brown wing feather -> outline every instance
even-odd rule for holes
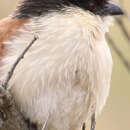
[[[11,18],[7,18],[0,21],[0,57],[4,56],[3,55],[3,48],[4,50],[3,42],[13,35],[15,35],[15,34],[18,29],[23,27],[24,23],[25,23],[29,20],[27,19],[21,19]]]

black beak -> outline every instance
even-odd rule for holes
[[[107,2],[103,10],[104,14],[109,15],[123,15],[124,13],[122,9],[118,6],[113,3],[109,2]]]

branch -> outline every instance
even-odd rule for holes
[[[26,123],[24,118],[22,114],[21,114],[17,108],[17,106],[16,106],[14,101],[8,90],[6,90],[8,83],[13,75],[13,73],[18,64],[21,60],[22,59],[23,59],[25,54],[29,49],[35,42],[35,41],[39,38],[35,36],[34,38],[29,44],[23,51],[20,55],[16,60],[15,62],[8,73],[8,74],[5,80],[1,86],[0,84],[0,130],[29,130],[27,123]]]
[[[7,87],[8,83],[10,80],[13,74],[16,67],[20,61],[21,60],[23,59],[25,54],[29,49],[35,42],[38,38],[39,37],[34,36],[34,38],[30,43],[20,55],[16,60],[8,73],[8,74],[5,80],[2,84],[2,87],[5,88]]]

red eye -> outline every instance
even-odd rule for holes
[[[91,9],[95,9],[95,4],[94,3],[90,3],[89,6]]]

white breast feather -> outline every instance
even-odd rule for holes
[[[11,91],[16,101],[22,112],[34,122],[38,122],[39,124],[43,124],[49,116],[48,125],[48,130],[76,130],[81,127],[82,123],[90,117],[92,112],[96,110],[96,115],[99,113],[104,105],[109,92],[111,72],[112,68],[112,60],[110,52],[104,37],[105,33],[108,29],[108,23],[105,22],[106,20],[79,9],[70,8],[64,14],[56,13],[52,13],[45,16],[31,19],[29,23],[25,25],[25,29],[17,31],[17,35],[4,43],[6,47],[8,54],[3,60],[4,64],[0,71],[4,72],[1,80],[5,78],[5,76],[13,63],[27,45],[33,38],[35,33],[40,37],[33,46],[28,52],[24,58],[17,67],[8,87]]]

